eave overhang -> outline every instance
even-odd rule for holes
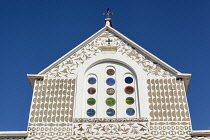
[[[34,86],[35,80],[41,80],[41,82],[44,78],[44,75],[31,74],[27,74],[28,79],[32,89],[34,89]]]
[[[177,78],[183,80],[184,82],[186,93],[187,93],[190,83],[190,82],[192,75],[193,74],[180,73],[176,75]]]
[[[191,134],[191,136],[196,137],[202,137],[200,136],[206,137],[210,137],[210,130],[193,130]]]
[[[10,139],[15,138],[26,138],[28,135],[27,131],[1,131],[0,134],[0,139],[3,138],[12,138]]]

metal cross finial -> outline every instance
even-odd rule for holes
[[[107,18],[110,18],[110,15],[113,15],[115,13],[111,13],[109,8],[107,8],[107,12],[105,13],[103,13],[103,15],[107,15]]]
[[[110,46],[110,44],[112,41],[112,39],[111,41],[109,37],[108,40],[105,41],[108,42],[108,46]]]

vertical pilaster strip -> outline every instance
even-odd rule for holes
[[[152,95],[151,88],[150,79],[148,79],[147,82],[148,98],[149,106],[150,111],[151,109],[150,114],[151,119],[153,122],[153,116],[154,118],[153,112],[153,108],[152,99]]]
[[[40,104],[40,110],[39,121],[40,123],[43,122],[44,114],[44,108],[45,102],[46,92],[46,88],[47,80],[43,80],[45,81],[42,81],[42,87],[41,91],[42,89]]]

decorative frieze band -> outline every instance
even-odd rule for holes
[[[86,122],[78,123],[66,124],[65,126],[57,125],[56,127],[56,123],[54,123],[55,125],[48,126],[42,125],[43,126],[33,125],[29,127],[28,128],[29,136],[39,136],[37,135],[44,136],[55,136],[53,137],[60,136],[65,136],[78,135],[82,136],[93,135],[137,135],[141,134],[144,135],[149,134],[149,121],[148,123],[147,119],[133,119],[134,122],[108,122],[99,123],[99,122],[96,123],[92,122],[84,123]],[[121,119],[121,121],[127,121],[130,119]],[[136,121],[139,120],[139,122]]]
[[[57,140],[55,139],[64,140],[84,140],[85,138],[89,140],[210,140],[210,137],[192,137],[189,135],[176,135],[171,136],[167,135],[168,136],[162,135],[154,135],[156,136],[148,135],[122,135],[124,136],[116,135],[118,136],[114,135],[94,136],[83,136],[85,137],[79,136],[61,136],[57,137],[49,136],[40,136],[38,135],[33,137],[29,137],[26,139],[31,140],[39,140],[37,139],[46,140]]]
[[[149,134],[149,131],[148,122],[129,122],[125,123],[73,123],[73,135],[79,135],[83,136],[94,135],[135,135],[140,134],[144,135]]]
[[[187,121],[173,121],[169,122],[161,121],[163,122],[159,121],[155,122],[151,121],[150,124],[150,133],[153,135],[190,135],[192,130],[191,125],[191,123]]]
[[[91,123],[91,122],[98,123],[104,123],[108,122],[112,123],[113,121],[113,123],[118,122],[148,122],[148,119],[146,118],[75,118],[74,117],[73,122],[78,123],[88,123],[86,122]]]

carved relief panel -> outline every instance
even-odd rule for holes
[[[131,59],[131,61],[134,61],[140,65],[145,72],[146,72],[149,77],[173,77],[174,75],[175,74],[171,73],[161,66],[157,64],[138,50],[111,32],[107,30],[98,37],[93,40],[76,52],[68,57],[62,62],[50,70],[48,71],[44,71],[44,73],[39,73],[44,75],[45,73],[46,77],[55,78],[63,77],[64,78],[75,78],[77,70],[78,70],[78,66],[83,64],[85,61],[98,55],[102,53],[100,49],[101,46],[107,46],[107,39],[111,39],[110,47],[115,45],[116,53],[127,57]]]

